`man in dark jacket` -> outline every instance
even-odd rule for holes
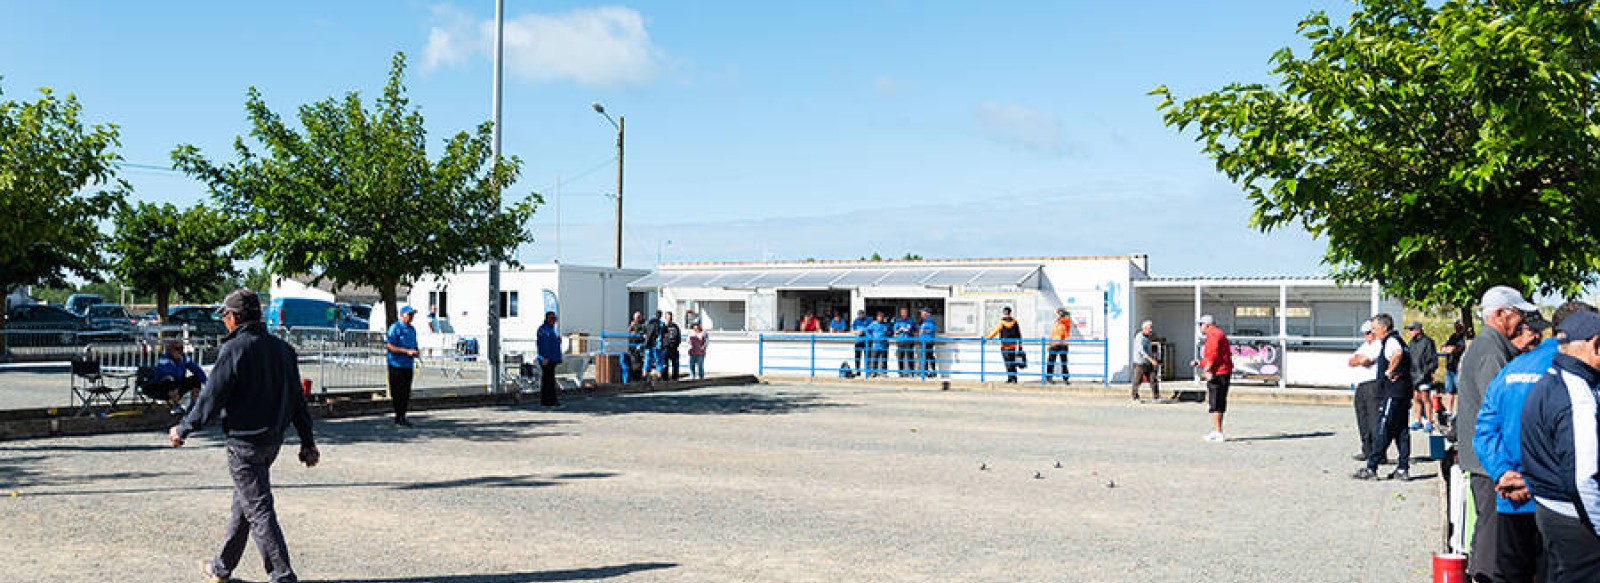
[[[1372,448],[1365,466],[1357,471],[1354,478],[1368,480],[1376,478],[1380,460],[1391,442],[1395,444],[1398,453],[1396,469],[1388,478],[1403,481],[1409,480],[1410,437],[1406,424],[1413,395],[1413,370],[1410,353],[1393,329],[1393,318],[1387,314],[1381,313],[1374,316],[1370,321],[1373,336],[1379,344],[1374,368],[1377,382],[1378,415],[1374,423]]]
[[[669,312],[664,315],[660,331],[660,342],[662,357],[660,372],[662,378],[676,381],[679,377],[680,355],[679,349],[682,339],[681,329],[673,320],[673,314]]]
[[[557,324],[558,318],[556,312],[546,312],[544,323],[536,330],[536,339],[537,361],[541,368],[541,405],[550,407],[559,406],[559,392],[556,382],[556,368],[562,361],[561,339]]]
[[[645,357],[644,362],[644,375],[647,376],[663,364],[660,344],[662,324],[661,320],[662,312],[657,310],[652,318],[645,322],[643,329]]]
[[[300,439],[299,459],[308,467],[316,465],[321,457],[313,439],[312,422],[302,394],[296,354],[291,345],[268,333],[261,319],[262,312],[259,298],[251,290],[240,289],[228,294],[220,311],[229,334],[224,338],[213,369],[192,410],[168,432],[172,447],[181,447],[190,434],[216,420],[222,424],[230,471],[234,484],[232,509],[223,546],[216,558],[201,563],[201,570],[214,581],[227,582],[242,557],[247,539],[253,536],[272,583],[297,582],[275,510],[269,474],[283,441],[284,432],[292,423]]]
[[[1433,339],[1425,334],[1421,322],[1413,322],[1406,327],[1409,334],[1408,349],[1411,355],[1414,385],[1414,400],[1416,419],[1409,429],[1430,432],[1434,429],[1431,421],[1434,415],[1432,408],[1433,377],[1438,367],[1438,359],[1436,345]]]
[[[1503,480],[1498,489],[1502,496],[1515,499],[1522,485],[1535,501],[1534,518],[1545,549],[1546,581],[1557,583],[1600,581],[1600,535],[1595,522],[1600,513],[1600,481],[1596,467],[1600,464],[1600,431],[1597,427],[1595,392],[1600,373],[1600,315],[1578,311],[1566,317],[1557,327],[1560,345],[1549,369],[1529,391],[1521,413],[1520,447],[1522,456],[1522,480]]]

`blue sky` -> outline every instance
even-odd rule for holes
[[[1261,234],[1248,227],[1249,207],[1239,189],[1218,175],[1191,138],[1163,127],[1147,90],[1164,83],[1184,97],[1237,81],[1267,81],[1268,56],[1280,46],[1300,47],[1294,25],[1311,10],[1349,11],[1344,1],[1055,1],[996,3],[871,0],[848,2],[648,1],[613,4],[507,1],[504,150],[524,160],[523,176],[510,193],[538,191],[548,199],[532,226],[538,240],[520,251],[521,260],[609,265],[613,253],[614,129],[588,107],[594,101],[627,118],[625,253],[628,266],[649,267],[657,261],[730,261],[919,254],[930,258],[1148,254],[1157,275],[1320,274],[1323,244],[1297,229]],[[230,156],[234,137],[247,132],[242,105],[246,88],[255,85],[277,112],[352,90],[376,96],[396,50],[409,54],[409,94],[428,119],[431,146],[490,117],[489,26],[494,2],[33,2],[0,0],[0,85],[7,99],[34,99],[40,86],[78,95],[91,119],[118,123],[136,198],[187,205],[206,199],[204,188],[180,174],[142,166],[168,167],[174,145],[193,143],[214,159]]]

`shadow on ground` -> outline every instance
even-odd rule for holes
[[[564,412],[600,415],[616,415],[648,413],[698,415],[785,414],[826,407],[846,407],[855,405],[828,402],[820,395],[783,393],[765,394],[740,392],[736,393],[699,393],[622,395],[569,401],[563,408]]]
[[[598,580],[622,576],[637,572],[675,568],[678,564],[650,562],[580,569],[514,573],[469,575],[424,576],[414,577],[359,579],[338,579],[337,583],[525,583]],[[335,580],[302,580],[303,583],[335,583]]]
[[[1324,431],[1318,431],[1314,432],[1294,433],[1280,433],[1271,435],[1251,436],[1229,438],[1228,441],[1248,442],[1249,441],[1272,441],[1283,440],[1306,439],[1329,437],[1336,435],[1334,432]]]
[[[485,420],[435,417],[425,412],[413,412],[407,417],[414,425],[410,427],[396,426],[391,416],[371,417],[356,417],[318,420],[314,425],[318,444],[395,443],[424,440],[453,439],[476,442],[500,442],[545,437],[577,435],[571,432],[549,431],[550,427],[575,423],[571,421],[551,420]]]
[[[19,456],[0,459],[0,490],[28,489],[42,487],[73,486],[105,481],[117,482],[166,476],[169,473],[133,471],[84,474],[65,474],[58,472],[41,470],[42,464],[50,456]]]
[[[414,490],[439,490],[463,488],[533,488],[559,486],[582,480],[604,479],[621,475],[614,472],[593,471],[547,475],[491,475],[430,482],[372,481],[333,483],[273,484],[274,490],[303,490],[359,488],[376,488],[407,491]],[[23,490],[24,496],[82,496],[135,495],[205,491],[232,491],[233,485],[190,485],[178,487],[139,487],[96,489]],[[160,476],[162,474],[134,473],[80,476],[66,476],[37,483],[20,485],[34,487],[71,486],[101,480],[127,480]]]

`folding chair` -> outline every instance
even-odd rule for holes
[[[79,406],[76,415],[81,416],[91,413],[96,402],[105,404],[107,412],[114,409],[127,390],[127,384],[125,380],[119,385],[107,384],[108,377],[102,371],[100,360],[80,355],[71,358],[71,381],[72,401],[71,406]]]

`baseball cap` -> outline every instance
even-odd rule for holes
[[[1536,311],[1524,312],[1524,325],[1536,331],[1542,331],[1554,327],[1553,323],[1545,319],[1540,312]]]
[[[404,305],[399,310],[399,315],[403,315],[413,313],[414,313],[418,310],[409,305]]]
[[[1600,335],[1600,315],[1590,312],[1580,311],[1567,316],[1557,328],[1563,342],[1584,341]]]
[[[252,316],[259,317],[261,310],[261,303],[258,295],[251,290],[242,288],[229,293],[225,298],[218,312],[232,312],[248,320]]]
[[[1004,315],[1005,314],[1011,314],[1013,310],[1009,307],[1004,307],[1002,311]]]
[[[1214,320],[1213,316],[1208,314],[1209,315],[1203,315],[1198,319],[1198,324],[1214,324]]]
[[[1419,330],[1423,329],[1423,325],[1420,322],[1414,321],[1406,326],[1406,329],[1411,330]]]
[[[1360,332],[1363,334],[1367,334],[1372,332],[1372,326],[1370,321],[1363,321],[1360,327]]]
[[[919,309],[919,312],[925,314],[932,314],[931,308],[925,307]]]
[[[1526,300],[1519,291],[1507,286],[1494,286],[1485,292],[1480,302],[1480,308],[1482,313],[1486,314],[1496,309],[1507,308],[1512,308],[1527,312],[1539,310],[1536,306]]]

